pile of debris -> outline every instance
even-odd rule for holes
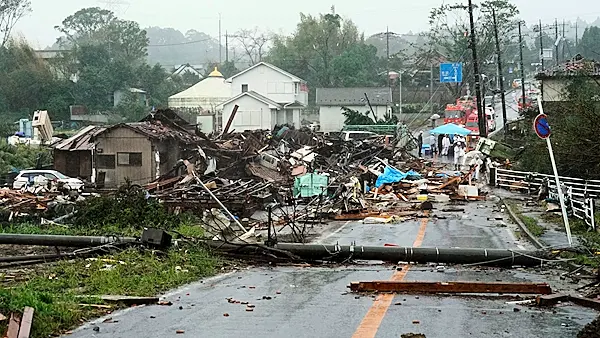
[[[74,211],[76,203],[85,199],[78,194],[64,193],[57,191],[35,190],[35,193],[27,190],[20,190],[0,189],[0,213],[2,216],[0,220],[11,221],[16,218],[23,217],[29,217],[58,216],[65,215]]]

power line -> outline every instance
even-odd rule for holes
[[[148,45],[148,47],[162,47],[175,46],[192,44],[209,41],[214,39],[211,37],[209,38],[202,39],[200,40],[190,41],[178,43],[168,44],[164,44]]]

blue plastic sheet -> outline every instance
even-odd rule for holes
[[[420,174],[412,170],[406,173],[404,173],[388,166],[384,170],[383,174],[378,177],[375,186],[378,188],[385,184],[396,183],[401,181],[409,177],[421,178]]]

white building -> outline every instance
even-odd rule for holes
[[[222,123],[223,129],[227,123],[235,105],[239,106],[229,131],[234,129],[238,131],[264,129],[271,129],[277,125],[288,124],[299,128],[301,112],[308,103],[308,88],[305,81],[281,69],[267,63],[261,62],[233,76],[227,80],[231,85],[231,98],[221,104],[223,114]]]
[[[168,98],[168,106],[172,109],[185,112],[196,115],[197,119],[196,123],[203,132],[210,133],[216,130],[217,122],[220,111],[218,108],[222,103],[231,98],[231,84],[226,82],[222,74],[216,69],[208,75],[209,76],[196,84],[185,90]]]
[[[316,88],[316,104],[319,108],[320,131],[325,132],[332,132],[341,131],[344,126],[345,118],[343,114],[343,107],[363,113],[369,112],[368,116],[372,118],[369,102],[378,119],[383,119],[388,111],[391,101],[392,94],[391,89],[387,87],[382,88]]]

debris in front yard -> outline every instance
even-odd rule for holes
[[[32,325],[34,318],[34,309],[28,306],[24,308],[22,317],[19,313],[12,313],[9,320],[7,330],[2,337],[11,338],[29,338],[30,336]],[[3,315],[4,319],[3,320],[7,319]]]

